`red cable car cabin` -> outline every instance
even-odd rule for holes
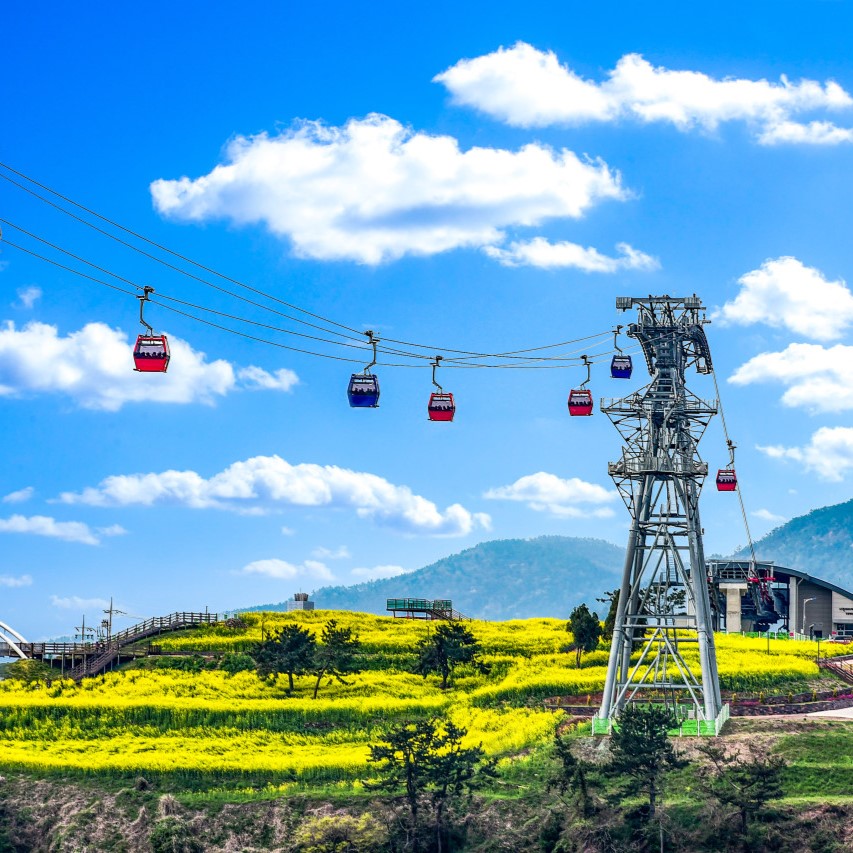
[[[591,391],[584,389],[572,389],[568,398],[568,407],[570,416],[591,416],[593,412],[593,403]]]
[[[166,372],[170,359],[168,342],[166,335],[139,335],[133,353],[135,370],[141,372]]]
[[[455,414],[455,405],[452,393],[439,392],[431,394],[428,405],[428,416],[430,421],[452,421]]]
[[[720,469],[717,474],[716,479],[716,486],[718,491],[727,492],[736,491],[737,487],[737,479],[735,469],[731,468],[729,469]]]

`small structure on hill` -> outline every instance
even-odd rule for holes
[[[314,602],[309,601],[309,594],[307,593],[297,592],[299,593],[294,594],[293,600],[287,601],[287,611],[290,612],[302,610],[305,611],[314,611]]]
[[[386,610],[393,613],[395,618],[434,620],[438,619],[447,620],[463,620],[468,618],[453,609],[451,600],[441,599],[433,600],[418,598],[392,598],[386,600]]]

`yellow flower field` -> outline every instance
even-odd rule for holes
[[[323,683],[318,699],[312,699],[313,679],[298,677],[293,695],[288,695],[286,675],[262,679],[253,672],[227,673],[217,668],[198,672],[131,667],[77,684],[67,680],[29,685],[13,680],[0,681],[0,768],[30,768],[42,772],[120,774],[180,774],[214,783],[218,778],[308,785],[357,780],[368,773],[368,748],[390,723],[443,713],[468,730],[467,742],[482,745],[489,755],[505,759],[550,738],[561,716],[544,709],[541,700],[552,696],[577,696],[579,705],[603,687],[607,658],[607,648],[585,655],[580,670],[565,649],[571,639],[562,620],[536,619],[497,623],[469,622],[492,669],[487,674],[461,669],[448,692],[439,689],[437,678],[410,674],[414,646],[435,624],[361,614],[321,612],[307,613],[244,614],[246,629],[212,627],[157,639],[163,650],[205,653],[248,650],[266,632],[295,621],[318,633],[330,616],[357,631],[362,642],[363,672],[347,678],[348,683]],[[716,639],[722,687],[739,691],[770,689],[775,685],[817,678],[814,643],[772,639],[769,656],[766,640],[719,634]],[[826,651],[844,653],[841,646]]]

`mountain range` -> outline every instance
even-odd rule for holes
[[[531,539],[515,539],[484,542],[410,573],[350,586],[325,587],[315,590],[312,598],[317,609],[345,609],[378,614],[385,613],[386,598],[406,598],[451,599],[455,609],[472,618],[495,620],[535,617],[567,618],[576,605],[585,602],[593,609],[597,606],[595,598],[619,585],[624,555],[623,549],[603,540],[554,536],[544,536]],[[283,610],[286,603],[256,606],[252,610]]]
[[[774,561],[777,565],[798,569],[846,589],[853,589],[853,500],[814,510],[805,515],[797,517],[774,529],[755,544],[756,557],[760,560]],[[737,557],[749,556],[748,548],[739,550]]]
[[[350,586],[333,586],[316,589],[312,597],[317,609],[343,609],[384,614],[386,598],[452,599],[454,609],[474,618],[494,620],[537,617],[567,618],[575,606],[583,602],[600,613],[607,608],[595,601],[605,592],[619,586],[625,550],[604,540],[544,535],[536,538],[487,541],[410,573]],[[754,544],[758,560],[772,560],[778,565],[798,569],[847,589],[853,588],[853,500],[841,504],[820,508],[784,523]],[[283,602],[247,608],[253,610],[285,610],[287,605]],[[746,547],[734,556],[749,556]]]

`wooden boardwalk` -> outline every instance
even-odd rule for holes
[[[100,674],[122,658],[142,657],[148,654],[147,649],[133,649],[129,647],[143,640],[166,633],[199,626],[216,624],[219,620],[218,614],[195,612],[176,612],[166,616],[151,618],[112,635],[106,639],[85,643],[69,643],[49,642],[35,643],[19,642],[17,646],[28,659],[42,660],[60,668],[62,675],[78,681],[85,677]],[[0,657],[19,657],[8,643],[0,642]]]

